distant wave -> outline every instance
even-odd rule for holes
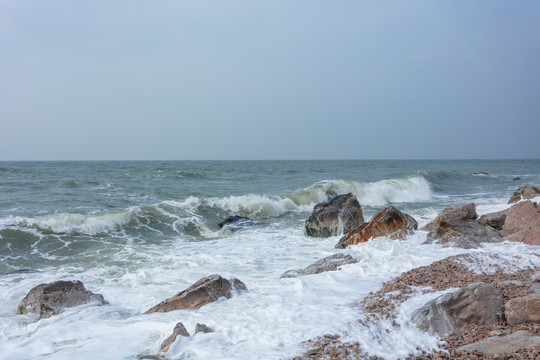
[[[57,234],[75,233],[91,235],[121,231],[175,233],[209,237],[219,236],[221,230],[216,225],[229,215],[238,215],[260,220],[277,217],[290,212],[310,212],[317,203],[327,201],[336,195],[350,192],[356,195],[361,205],[377,207],[393,203],[428,201],[433,197],[428,181],[421,176],[416,177],[392,179],[366,183],[344,180],[325,180],[284,195],[247,194],[238,196],[204,198],[191,196],[181,201],[169,200],[156,204],[139,207],[133,207],[122,212],[99,214],[53,214],[30,218],[13,218],[6,223],[5,218],[2,225],[36,228],[40,230]]]

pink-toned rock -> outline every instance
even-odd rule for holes
[[[540,186],[522,186],[513,194],[508,203],[515,203],[521,201],[522,199],[526,200],[528,199],[532,199],[538,196],[540,196]]]
[[[523,242],[532,245],[540,245],[540,207],[538,203],[527,200],[514,205],[508,209],[508,211],[501,235],[502,235],[504,240]]]
[[[533,323],[540,324],[540,293],[533,293],[529,295],[512,299],[505,304],[505,314],[508,324],[513,325],[524,323]]]
[[[361,207],[356,197],[351,193],[336,196],[328,202],[317,204],[314,209],[311,215],[305,223],[305,231],[308,236],[317,237],[327,237],[339,235],[343,233],[348,233],[364,223],[364,219]]]
[[[197,309],[207,304],[215,301],[222,297],[231,298],[232,295],[231,290],[243,290],[247,291],[245,284],[237,279],[226,280],[219,275],[215,274],[201,279],[191,286],[172,297],[163,301],[145,312],[145,314],[156,312],[167,312],[182,309]]]
[[[439,225],[442,221],[453,220],[472,220],[477,219],[478,215],[476,211],[476,205],[473,203],[468,203],[455,208],[447,208],[443,209],[435,219],[421,228],[421,230],[428,231],[432,231],[436,230]]]
[[[369,222],[363,224],[341,238],[335,248],[344,248],[350,245],[355,245],[359,243],[365,242],[373,238],[383,236],[388,236],[394,239],[404,239],[409,232],[418,228],[418,224],[414,218],[407,214],[405,214],[392,206],[390,206],[375,214]]]

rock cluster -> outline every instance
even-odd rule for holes
[[[524,199],[532,199],[538,196],[540,196],[540,186],[523,186],[518,189],[512,196],[508,202],[509,204],[518,202]]]

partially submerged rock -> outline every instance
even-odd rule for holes
[[[204,324],[197,323],[195,329],[195,334],[200,333],[210,333],[215,331],[206,325]]]
[[[440,222],[435,230],[428,233],[426,243],[438,243],[444,246],[454,246],[467,249],[479,247],[481,243],[488,242],[492,243],[501,242],[501,238],[493,228],[481,224],[475,221],[467,220],[446,220]]]
[[[241,227],[251,225],[255,225],[259,222],[257,221],[244,216],[232,215],[234,216],[230,216],[226,219],[217,225],[221,228],[225,226],[230,226]]]
[[[281,275],[281,278],[288,278],[301,276],[322,273],[322,272],[339,270],[342,265],[351,264],[359,261],[348,254],[335,254],[324,258],[302,269],[290,270],[287,271]]]
[[[336,196],[328,202],[324,203],[320,203],[315,206],[311,215],[305,223],[305,231],[308,236],[317,237],[328,237],[337,235],[351,231],[361,225],[364,221],[362,210],[357,198],[351,193]]]
[[[173,333],[163,341],[160,347],[160,351],[163,352],[167,352],[178,336],[180,336],[189,337],[190,335],[181,321],[179,324],[178,322],[173,330]]]
[[[463,287],[454,292],[439,297],[427,303],[423,306],[415,311],[412,316],[413,320],[420,329],[426,331],[434,332],[440,335],[449,333],[455,329],[468,324],[485,325],[497,324],[498,320],[498,314],[502,313],[503,305],[503,296],[495,287],[489,284],[481,282],[477,282]]]
[[[390,206],[375,214],[369,222],[363,224],[341,238],[335,248],[345,248],[349,245],[355,245],[359,243],[365,242],[373,238],[383,236],[387,236],[394,239],[404,239],[408,233],[418,228],[418,224],[414,218],[407,214],[405,214],[392,206]]]
[[[81,281],[56,281],[56,282],[45,284],[41,284],[33,288],[21,302],[18,307],[17,312],[19,314],[36,313],[45,318],[55,315],[59,313],[66,308],[74,307],[88,303],[93,302],[100,305],[108,304],[101,294],[95,294],[87,290]]]
[[[421,230],[428,231],[432,231],[436,230],[439,224],[443,221],[460,219],[458,220],[472,220],[477,219],[478,215],[476,211],[476,205],[473,203],[468,203],[455,208],[447,208],[443,209],[435,219],[421,228]]]
[[[534,292],[529,295],[512,299],[505,304],[505,316],[508,324],[513,325],[524,323],[533,323],[540,324],[540,293]]]
[[[239,280],[234,278],[230,280],[224,279],[219,275],[215,274],[201,279],[191,286],[172,297],[163,301],[145,312],[145,314],[156,312],[167,312],[182,309],[197,309],[207,304],[215,301],[222,297],[231,298],[233,290],[243,290],[247,291],[245,284]]]
[[[501,234],[504,240],[523,242],[530,245],[540,245],[540,207],[538,203],[527,200],[514,205],[508,209],[505,222]]]
[[[510,203],[509,204],[518,202],[524,199],[532,199],[538,196],[540,196],[540,186],[522,186],[513,194],[508,203]]]
[[[504,354],[508,356],[511,356],[519,350],[535,348],[540,346],[540,336],[534,335],[527,331],[517,331],[517,332],[504,336],[494,336],[481,341],[456,348],[459,351],[469,351],[474,352],[479,351],[486,355],[500,354]]]

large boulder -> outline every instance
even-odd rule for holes
[[[505,304],[505,316],[508,324],[513,325],[524,323],[533,323],[540,324],[540,293],[534,292],[526,296],[516,298],[512,299]]]
[[[455,208],[447,208],[443,209],[435,219],[421,228],[421,230],[428,231],[432,231],[436,230],[440,223],[443,221],[460,219],[461,220],[472,220],[477,219],[478,215],[476,211],[476,205],[473,203],[468,203]]]
[[[515,203],[520,201],[523,199],[532,199],[538,196],[540,196],[540,186],[522,186],[513,194],[508,203]]]
[[[354,230],[350,232],[341,238],[335,248],[344,248],[350,245],[355,245],[369,240],[376,237],[387,236],[394,239],[404,239],[408,233],[418,228],[418,224],[416,220],[409,215],[403,213],[394,207],[390,206],[375,214],[369,222],[363,224]]]
[[[311,215],[307,220],[305,224],[305,231],[308,236],[317,237],[326,237],[335,236],[343,233],[347,233],[364,223],[364,219],[361,206],[356,197],[351,193],[336,196],[328,202],[324,203],[320,203],[315,206]]]
[[[527,331],[518,331],[505,336],[494,336],[478,342],[462,346],[457,348],[458,351],[481,352],[485,355],[503,354],[512,358],[515,352],[524,349],[528,349],[540,347],[540,336],[537,336]]]
[[[17,310],[17,314],[37,313],[41,317],[46,318],[60,313],[63,309],[77,306],[92,302],[94,302],[100,305],[107,304],[102,295],[93,293],[87,290],[81,281],[56,281],[56,282],[45,284],[41,284],[31,289],[25,298],[20,303]]]
[[[507,214],[509,209],[505,209],[500,211],[486,214],[479,217],[477,221],[481,224],[490,226],[495,229],[498,230],[502,230],[506,219]]]
[[[538,203],[527,200],[514,205],[509,208],[501,234],[504,240],[524,242],[524,243],[532,245],[540,245],[540,207]]]
[[[503,241],[499,235],[494,229],[489,226],[482,225],[475,221],[467,220],[447,220],[439,223],[435,231],[429,232],[426,237],[427,238],[426,243],[437,243],[441,244],[445,247],[453,246],[467,249],[480,247],[481,243],[488,242],[493,243]]]
[[[157,312],[167,312],[182,309],[197,309],[207,304],[215,301],[222,297],[231,298],[233,290],[243,290],[247,291],[245,284],[239,280],[234,278],[230,280],[224,279],[219,275],[215,274],[201,279],[191,286],[172,297],[163,301],[145,312],[147,314]]]
[[[324,258],[302,269],[289,270],[282,274],[280,278],[288,278],[321,273],[323,272],[339,270],[342,265],[351,264],[359,261],[348,254],[335,254]]]
[[[494,286],[482,282],[478,282],[463,287],[452,293],[443,295],[427,303],[423,306],[413,312],[412,318],[415,323],[421,330],[433,332],[442,335],[449,333],[456,329],[468,324],[485,325],[493,325],[498,323],[498,314],[502,313],[503,305],[503,296]]]

